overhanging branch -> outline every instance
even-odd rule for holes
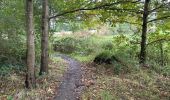
[[[170,14],[169,16],[166,16],[154,19],[147,22],[148,23],[160,20],[162,20],[170,18]]]
[[[166,41],[170,41],[170,39],[164,38],[160,39],[159,39],[151,42],[147,44],[147,46],[158,42]]]
[[[142,26],[142,24],[134,22],[132,22],[124,20],[118,20],[116,21],[112,21],[116,23],[116,22],[121,23],[127,23],[131,24],[138,25]]]
[[[114,8],[116,7],[112,8],[114,7],[110,8],[105,8],[105,10],[115,10],[120,11],[131,12],[139,14],[142,14],[144,12],[142,10],[138,10],[138,11],[134,9],[130,9],[122,8],[123,9],[119,8]]]
[[[84,10],[90,10],[103,9],[103,8],[112,6],[117,4],[126,3],[137,3],[140,1],[120,1],[116,2],[107,4],[100,5],[95,7],[89,8],[81,8],[68,11],[65,11],[63,12],[50,17],[48,18],[51,19],[61,16],[71,13],[72,13]]]

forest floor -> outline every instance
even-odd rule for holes
[[[155,73],[151,71],[147,68],[141,68],[140,70],[129,73],[121,73],[117,76],[113,71],[114,65],[99,65],[92,62],[80,62],[76,60],[71,57],[61,55],[62,58],[68,62],[68,69],[60,86],[57,90],[57,94],[55,98],[53,99],[58,100],[117,100],[121,99],[126,100],[169,100],[170,98],[170,77],[168,76],[166,77],[162,75]],[[108,67],[108,66],[112,66],[113,67]]]
[[[68,61],[68,69],[64,76],[63,80],[57,90],[56,96],[53,100],[121,100],[119,99],[128,100],[169,100],[170,98],[170,77],[166,77],[162,75],[155,73],[151,71],[147,68],[141,68],[140,70],[129,73],[121,73],[117,76],[113,71],[114,65],[99,65],[92,62],[80,62],[70,57],[63,55],[61,55],[62,59],[66,60],[67,63]],[[107,66],[113,66],[111,67],[105,67]]]
[[[27,100],[53,100],[51,99],[58,100],[121,100],[119,99],[128,100],[170,100],[170,77],[168,76],[166,77],[159,74],[153,72],[146,68],[136,71],[129,73],[122,73],[118,75],[114,74],[113,71],[114,66],[107,68],[108,65],[98,65],[92,62],[80,62],[67,56],[61,55],[56,55],[62,58],[54,56],[50,64],[49,72],[52,73],[47,76],[39,77],[37,79],[37,88],[33,90],[29,91],[24,88],[24,72],[16,73],[16,72],[12,74],[8,77],[1,77],[1,82],[0,86],[1,90],[0,100],[22,100],[20,99]]]
[[[142,69],[142,67],[139,71],[135,71],[130,73],[122,73],[118,75],[114,74],[113,70],[114,66],[113,64],[111,68],[104,67],[109,65],[98,65],[94,63],[90,62],[92,63],[86,63],[82,64],[82,68],[83,68],[85,72],[85,76],[84,77],[86,86],[88,86],[84,91],[81,96],[81,99],[84,100],[170,100],[170,77],[168,76],[164,76],[153,72],[149,69],[145,68]]]
[[[40,76],[38,75],[39,69],[39,67],[36,67],[36,88],[31,90],[29,90],[25,89],[25,82],[24,84],[25,78],[25,71],[23,70],[13,70],[9,71],[8,70],[9,74],[5,76],[1,75],[0,78],[0,100],[50,100],[53,98],[54,98],[56,91],[59,86],[64,74],[66,71],[68,67],[68,63],[60,57],[59,57],[54,56],[50,58],[49,69],[49,73],[48,75]]]

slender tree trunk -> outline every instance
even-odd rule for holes
[[[35,52],[34,37],[34,33],[33,18],[33,0],[26,0],[26,24],[27,40],[27,61],[26,59],[27,69],[26,78],[25,82],[26,88],[34,88],[35,86],[35,67],[34,69],[35,65],[34,67],[35,63]]]
[[[143,65],[145,65],[146,61],[146,47],[147,33],[147,22],[148,16],[149,4],[150,0],[145,0],[144,8],[143,17],[142,33],[141,38],[141,48],[140,53],[140,57],[139,61],[140,59],[139,63]]]
[[[48,0],[43,0],[43,4],[42,19],[42,32],[41,47],[41,60],[40,75],[42,75],[44,73],[48,73],[48,40],[49,26],[49,11],[48,4]]]
[[[163,44],[160,40],[160,59],[161,57],[160,62],[161,66],[164,66],[164,52],[163,48]]]

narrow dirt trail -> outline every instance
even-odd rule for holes
[[[56,55],[59,56],[63,59],[67,61],[69,65],[69,67],[67,71],[64,76],[63,80],[58,89],[56,94],[57,94],[54,98],[54,100],[79,100],[80,98],[81,91],[82,91],[84,86],[83,86],[81,81],[82,77],[82,72],[81,67],[79,62],[77,61],[76,60],[64,55]]]

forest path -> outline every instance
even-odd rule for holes
[[[69,57],[65,55],[59,54],[60,55],[56,55],[67,61],[69,65],[69,67],[67,71],[64,76],[63,80],[58,89],[55,98],[54,96],[54,100],[79,100],[80,98],[81,91],[83,90],[84,86],[82,83],[82,79],[83,71],[81,70],[81,66],[79,62],[74,59]]]

